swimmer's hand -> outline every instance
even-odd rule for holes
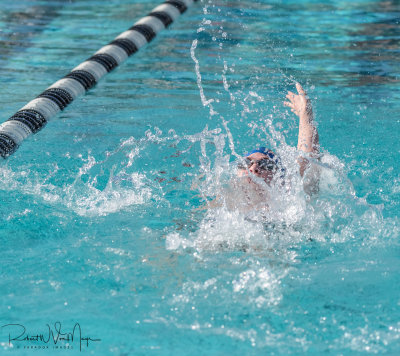
[[[312,119],[312,107],[311,102],[307,96],[305,91],[299,83],[296,83],[296,88],[299,95],[292,93],[294,92],[288,91],[286,98],[290,101],[284,101],[284,105],[290,107],[291,111],[301,118],[305,118],[309,120]]]
[[[292,112],[293,112],[300,117],[299,123],[298,149],[306,153],[319,154],[319,139],[317,129],[313,121],[313,115],[311,103],[304,90],[300,84],[296,82],[296,88],[299,94],[297,95],[290,91],[289,91],[285,98],[289,99],[289,102],[285,101],[283,105],[290,107]]]
[[[290,108],[292,112],[296,114],[299,118],[298,150],[318,159],[319,153],[319,137],[317,129],[314,123],[312,107],[310,99],[307,97],[306,93],[300,84],[296,82],[296,87],[298,94],[288,91],[286,98],[290,101],[285,101],[284,105]],[[303,156],[299,156],[298,161],[300,168],[300,174],[303,178],[307,169],[308,169],[308,174],[304,182],[304,188],[307,194],[311,195],[318,191],[319,181],[319,169],[315,165],[311,165],[308,159]]]

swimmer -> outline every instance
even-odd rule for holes
[[[290,108],[292,112],[299,117],[298,150],[313,157],[317,158],[319,154],[319,138],[317,128],[315,127],[311,102],[306,93],[300,84],[296,82],[296,87],[298,94],[288,91],[284,105]],[[284,176],[284,170],[278,156],[271,150],[264,147],[260,147],[249,152],[238,165],[238,176],[245,178],[250,184],[252,181],[251,175],[261,178],[269,185],[274,178]],[[306,181],[304,182],[304,186],[306,193],[311,194],[318,191],[319,176],[318,171],[314,169],[308,176]],[[300,168],[300,174],[302,178],[310,165],[309,160],[304,157],[299,157],[298,161]]]
[[[237,179],[232,179],[224,189],[222,194],[218,194],[215,199],[208,202],[206,208],[214,208],[225,206],[230,210],[236,210],[247,214],[255,211],[259,216],[261,212],[269,210],[271,205],[277,205],[272,201],[280,198],[280,193],[273,189],[266,189],[265,183],[269,186],[285,186],[285,169],[278,155],[270,149],[264,147],[260,147],[249,152],[238,161]],[[298,94],[288,91],[284,105],[288,107],[299,117],[298,150],[304,153],[297,159],[300,169],[300,174],[303,179],[303,189],[308,196],[311,196],[318,192],[319,182],[319,170],[317,165],[311,164],[310,159],[314,159],[318,160],[319,154],[319,141],[317,129],[314,124],[313,112],[310,100],[301,85],[297,82],[296,87]]]

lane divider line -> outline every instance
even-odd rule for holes
[[[113,41],[101,48],[88,59],[74,68],[70,73],[53,84],[23,107],[6,121],[0,125],[0,154],[4,159],[15,152],[20,145],[22,141],[41,130],[51,118],[67,107],[74,100],[93,87],[101,78],[121,64],[129,57],[135,53],[142,47],[153,40],[156,35],[171,24],[197,0],[168,0],[155,8],[146,16],[142,18],[126,31],[117,36]]]

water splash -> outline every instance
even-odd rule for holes
[[[50,204],[63,207],[74,212],[79,215],[88,217],[101,216],[127,209],[132,206],[147,204],[152,199],[157,199],[158,190],[156,185],[143,174],[132,170],[131,166],[134,160],[140,153],[136,143],[131,147],[133,143],[126,139],[114,152],[107,153],[107,157],[102,160],[98,160],[89,152],[86,158],[79,154],[77,158],[81,165],[77,164],[78,171],[71,183],[58,184],[58,179],[64,175],[57,163],[48,164],[48,172],[37,172],[28,165],[19,170],[15,171],[7,165],[2,166],[0,170],[0,180],[3,190],[18,191],[24,194],[35,196]],[[109,161],[118,156],[117,163],[109,170]],[[128,158],[127,162],[118,162],[122,152]],[[71,159],[67,153],[67,160]]]
[[[205,96],[204,91],[202,84],[202,78],[201,78],[199,62],[195,56],[195,50],[197,46],[198,42],[197,40],[193,40],[192,45],[190,51],[192,60],[195,62],[195,71],[197,79],[197,83],[199,90],[200,96],[203,106],[208,107],[210,111],[210,116],[216,115],[218,113],[214,111],[212,104],[214,101],[214,99],[211,99],[207,100]]]

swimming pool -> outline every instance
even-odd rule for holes
[[[0,166],[1,196],[1,324],[22,323],[30,334],[46,333],[46,325],[60,321],[66,333],[78,322],[84,335],[100,339],[83,346],[83,351],[98,355],[249,354],[396,354],[400,347],[399,250],[399,131],[400,93],[398,60],[400,5],[395,1],[210,1],[196,4],[174,24],[59,115]],[[1,67],[0,115],[5,119],[156,6],[155,2],[126,0],[24,1],[10,4],[0,15]],[[294,81],[302,82],[313,100],[323,155],[320,197],[310,202],[296,189],[282,209],[271,212],[267,222],[250,221],[239,211],[201,209],[222,190],[235,157],[262,143],[287,153],[289,169],[294,169],[297,120],[282,104],[287,90],[293,90]],[[16,352],[8,344],[8,333],[2,328],[0,343],[4,354]],[[79,346],[74,341],[66,354],[79,353]],[[28,355],[35,351],[20,348],[17,354]]]

